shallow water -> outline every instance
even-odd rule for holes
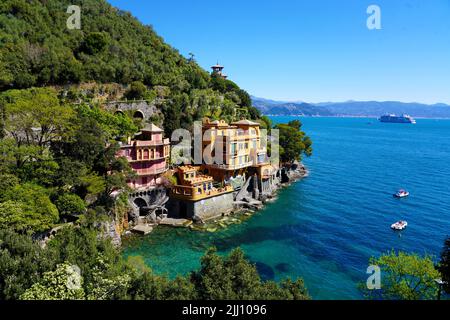
[[[245,221],[213,233],[159,227],[148,236],[127,241],[124,255],[142,255],[147,263],[157,272],[173,276],[186,273],[199,267],[199,259],[208,247],[215,245],[222,254],[238,246],[242,247],[250,259],[257,264],[258,269],[264,278],[278,280],[285,277],[303,277],[310,293],[314,299],[357,299],[362,297],[356,285],[367,278],[366,270],[369,257],[392,249],[439,255],[444,239],[450,232],[450,120],[418,120],[416,125],[380,123],[374,119],[352,118],[302,118],[303,128],[312,138],[314,145],[314,155],[304,161],[310,170],[309,177],[280,192],[277,201],[270,204]],[[408,229],[400,233],[391,231],[390,224],[401,219],[408,220]],[[406,188],[412,196],[405,199],[394,199],[391,194],[400,188]],[[287,122],[295,117],[273,117],[274,122]]]

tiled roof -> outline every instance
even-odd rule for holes
[[[163,132],[163,130],[152,123],[151,124],[147,124],[142,130],[141,128],[141,132]]]
[[[259,123],[258,123],[248,120],[244,119],[246,120],[242,120],[235,122],[231,123],[234,125],[246,125],[255,126],[259,126]]]

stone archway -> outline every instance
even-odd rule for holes
[[[136,110],[133,114],[133,118],[139,119],[143,120],[145,116],[144,117],[144,113],[140,110]]]
[[[148,207],[148,205],[146,201],[142,198],[140,197],[136,197],[138,198],[135,198],[133,202],[134,202],[134,203],[140,210],[141,211],[143,210],[141,209]]]
[[[137,221],[141,217],[147,216],[152,213],[155,217],[159,214],[167,213],[165,206],[168,200],[167,189],[162,186],[159,187],[155,187],[145,190],[137,190],[134,192],[129,194],[129,203],[132,209],[129,214],[132,220]]]

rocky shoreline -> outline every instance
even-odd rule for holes
[[[301,163],[294,163],[294,164],[280,168],[279,180],[273,184],[270,194],[259,195],[259,200],[249,197],[244,197],[239,201],[235,201],[233,210],[219,214],[215,217],[206,221],[196,221],[184,219],[179,219],[165,218],[160,220],[159,223],[150,225],[145,229],[134,230],[134,232],[142,235],[146,235],[152,232],[157,225],[162,225],[181,228],[188,228],[193,231],[214,232],[228,227],[233,224],[238,224],[248,219],[254,214],[264,208],[267,203],[275,202],[277,199],[277,194],[279,190],[289,187],[294,183],[308,176],[309,172],[305,166]],[[119,243],[117,233],[114,234],[115,243]],[[127,230],[123,235],[127,236],[131,234],[131,230]]]

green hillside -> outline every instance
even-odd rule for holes
[[[230,120],[237,115],[236,110],[246,109],[250,111],[249,117],[259,118],[259,112],[251,106],[251,100],[248,94],[231,81],[214,77],[198,66],[196,62],[183,56],[156,34],[150,26],[143,25],[129,13],[113,7],[104,0],[3,0],[0,4],[0,90],[21,89],[37,86],[66,86],[89,82],[102,83],[117,83],[126,87],[133,82],[138,89],[144,84],[146,88],[125,93],[126,98],[143,98],[150,99],[160,96],[167,100],[165,115],[179,115],[170,120],[172,126],[186,126],[194,120],[204,116],[224,118]],[[81,9],[81,30],[69,30],[65,24],[70,14],[66,13],[68,5],[79,5]],[[120,95],[113,98],[124,98]]]
[[[2,89],[61,84],[77,83],[92,80],[102,82],[115,82],[125,84],[138,80],[150,86],[158,85],[179,86],[181,90],[187,85],[190,89],[206,87],[209,76],[195,64],[191,64],[174,49],[168,45],[148,26],[144,26],[128,13],[118,10],[102,0],[4,0],[0,5],[0,21],[1,71],[0,83]],[[79,5],[82,9],[82,28],[78,30],[68,30],[65,23],[69,16],[66,12],[68,5]]]

